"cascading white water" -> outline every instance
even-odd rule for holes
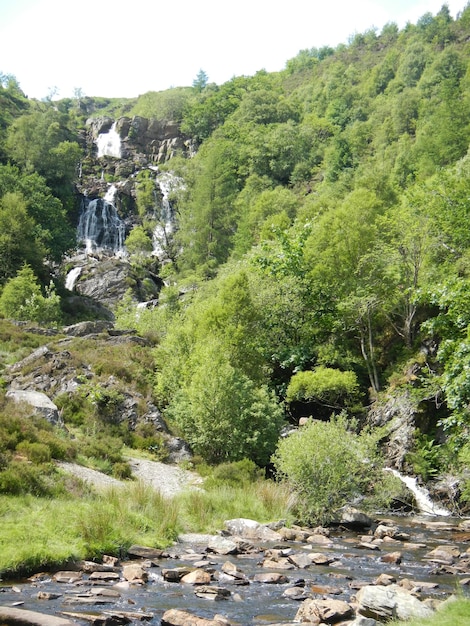
[[[173,209],[169,200],[169,196],[172,191],[181,187],[182,183],[181,179],[177,177],[171,172],[163,172],[157,176],[156,181],[160,188],[162,195],[162,200],[159,215],[158,223],[155,228],[153,234],[153,254],[158,257],[164,255],[166,246],[168,246],[170,237],[174,230],[175,226],[175,218]]]
[[[449,516],[452,514],[447,510],[433,502],[430,497],[428,492],[422,487],[417,484],[417,480],[415,477],[405,476],[396,470],[390,468],[386,468],[403,482],[414,495],[418,507],[421,513],[426,515],[441,516]]]
[[[116,129],[116,123],[115,121],[107,133],[102,133],[98,135],[96,142],[98,150],[98,158],[105,156],[109,156],[117,158],[121,158],[121,138]]]
[[[112,252],[117,255],[124,254],[125,225],[118,215],[116,209],[113,204],[105,199],[99,199],[90,200],[85,199],[83,209],[79,221],[77,234],[78,240],[84,243],[87,254],[107,250]]]
[[[68,291],[73,291],[76,281],[80,275],[82,270],[82,266],[78,266],[69,271],[69,272],[66,277],[65,284],[66,289],[70,290]]]

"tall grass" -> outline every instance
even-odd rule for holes
[[[96,558],[105,553],[123,557],[130,545],[137,543],[155,547],[165,547],[172,543],[181,532],[214,532],[221,529],[225,520],[236,517],[247,517],[263,522],[289,518],[289,494],[283,487],[269,481],[258,481],[245,486],[216,485],[208,491],[190,491],[169,499],[142,482],[134,482],[96,494],[81,494],[80,498],[65,497],[52,499],[23,496],[0,496],[0,575],[31,572],[53,565],[59,565],[71,560]]]
[[[195,532],[214,532],[223,527],[224,520],[240,517],[254,519],[260,522],[267,522],[280,519],[286,519],[290,517],[290,506],[291,498],[289,493],[285,487],[269,481],[260,481],[239,487],[222,484],[213,487],[208,491],[194,491],[184,493],[177,497],[186,529]]]

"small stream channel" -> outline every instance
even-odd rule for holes
[[[52,574],[46,573],[28,580],[0,582],[0,605],[32,610],[53,615],[61,615],[65,612],[99,614],[109,611],[142,612],[152,616],[146,623],[159,626],[163,612],[172,608],[186,610],[198,616],[212,619],[216,613],[226,616],[233,624],[247,625],[291,624],[301,603],[284,595],[287,588],[303,585],[305,597],[325,597],[350,601],[361,585],[373,583],[379,575],[385,573],[393,576],[399,581],[409,579],[421,584],[420,599],[431,598],[443,599],[457,591],[470,596],[470,571],[466,564],[470,558],[470,522],[462,527],[462,520],[446,517],[415,516],[386,518],[402,532],[410,535],[409,541],[388,540],[371,547],[372,535],[364,536],[364,531],[352,531],[342,527],[331,529],[331,546],[312,545],[307,543],[291,542],[256,544],[259,549],[257,553],[224,556],[207,552],[206,545],[193,542],[176,544],[159,559],[157,565],[148,568],[149,580],[144,584],[132,584],[90,580],[89,574],[83,574],[82,579],[74,583],[58,583],[53,580]],[[162,576],[163,568],[195,567],[195,563],[213,575],[211,585],[223,587],[231,592],[228,600],[214,601],[196,597],[197,586],[165,581]],[[265,551],[273,547],[292,550],[297,554],[311,551],[326,554],[331,560],[330,565],[312,565],[307,568],[279,569],[262,567]],[[249,584],[237,585],[225,581],[221,569],[226,560],[236,564],[249,580]],[[455,546],[461,554],[452,564],[429,560],[429,552],[439,546]],[[286,576],[289,581],[282,584],[257,583],[253,580],[256,573],[278,571]],[[383,562],[386,555],[398,551],[402,554],[400,564]],[[90,598],[91,592],[99,590],[119,592],[111,598],[101,594]],[[54,599],[37,599],[40,592],[59,595]],[[90,621],[72,618],[78,625]],[[130,623],[139,624],[140,620],[134,619]]]

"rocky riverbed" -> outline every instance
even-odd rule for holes
[[[369,626],[384,623],[390,618],[432,614],[439,604],[459,590],[470,596],[470,521],[426,517],[370,518],[352,511],[332,528],[286,528],[281,524],[262,525],[250,520],[230,520],[218,535],[183,535],[170,549],[163,551],[144,546],[132,546],[122,560],[104,556],[101,562],[80,562],[60,572],[41,572],[24,581],[2,581],[0,589],[0,624],[16,623],[67,626],[74,624],[136,624],[145,621],[152,625],[192,626],[265,625],[300,623]]]

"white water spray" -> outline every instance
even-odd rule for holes
[[[389,468],[385,468],[391,472],[403,482],[414,495],[418,507],[421,513],[426,515],[441,516],[451,516],[450,512],[432,501],[427,490],[417,484],[417,480],[415,477],[405,476],[396,470]]]
[[[115,121],[107,133],[102,133],[98,135],[96,142],[98,150],[98,158],[105,156],[109,156],[117,158],[121,158],[121,138],[116,129],[116,123]]]
[[[66,277],[65,284],[65,288],[69,290],[69,291],[73,291],[76,282],[81,273],[82,270],[82,266],[78,266],[69,271],[69,272]]]

